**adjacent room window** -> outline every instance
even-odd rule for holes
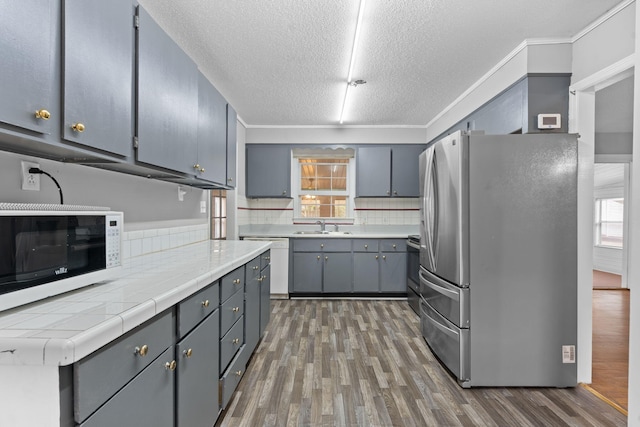
[[[353,168],[353,150],[333,150],[327,149],[317,152],[301,149],[303,150],[294,150],[294,168],[293,181],[296,217],[307,219],[345,219],[353,216],[352,178]]]
[[[623,228],[624,198],[601,198],[596,200],[595,213],[595,244],[599,246],[619,248],[623,248]]]
[[[211,221],[211,240],[226,240],[227,233],[226,230],[227,208],[226,190],[211,190],[211,212],[212,216]]]

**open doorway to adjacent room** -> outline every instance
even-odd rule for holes
[[[591,388],[615,406],[628,411],[629,321],[629,311],[630,293],[627,279],[628,249],[628,230],[630,181],[633,128],[633,74],[614,83],[595,90],[595,139],[593,213],[594,222],[593,245],[593,291],[592,310],[593,316],[592,379]]]

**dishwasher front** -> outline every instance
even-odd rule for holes
[[[243,240],[252,241],[269,241],[273,243],[270,249],[271,255],[270,266],[271,264],[271,294],[272,298],[288,298],[288,272],[289,250],[289,239],[277,237],[242,237]]]

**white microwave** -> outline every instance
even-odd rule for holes
[[[0,203],[0,311],[36,301],[109,279],[122,264],[123,213],[110,211],[106,208],[59,205]]]

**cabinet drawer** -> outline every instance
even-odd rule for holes
[[[406,252],[406,239],[381,239],[381,252]]]
[[[174,359],[174,348],[170,347],[164,352],[136,377],[127,384],[99,409],[84,422],[79,425],[83,427],[106,427],[131,425],[146,426],[162,426],[172,422],[174,415],[174,394],[175,372],[170,369],[169,365]],[[96,384],[95,389],[87,391],[89,394],[94,393],[100,389],[100,384]]]
[[[370,252],[377,253],[378,251],[379,241],[376,239],[353,239],[353,248],[354,252]]]
[[[243,289],[244,285],[244,266],[243,266],[231,272],[222,278],[220,288],[220,303],[225,301],[234,294],[240,289]]]
[[[271,256],[270,250],[265,251],[260,257],[260,270],[262,270],[267,267],[266,266],[270,264]]]
[[[244,345],[242,347],[220,380],[221,398],[221,408],[223,409],[227,406],[245,371],[246,365],[246,359],[245,355],[246,349]]]
[[[180,338],[184,336],[199,323],[211,313],[219,307],[219,282],[215,283],[199,291],[195,294],[178,304],[177,314],[178,324],[178,337]]]
[[[173,343],[175,321],[173,311],[167,311],[137,328],[78,362],[74,366],[74,412],[76,421],[81,422],[92,413],[114,394],[162,353]]]
[[[220,321],[221,327],[220,331],[222,336],[227,333],[227,332],[237,321],[244,313],[244,290],[240,290],[226,301],[220,308],[221,317]]]
[[[259,276],[261,268],[261,258],[262,257],[258,256],[246,264],[246,281],[248,282],[253,279]]]
[[[346,239],[330,238],[326,239],[322,238],[313,238],[311,239],[295,239],[293,245],[294,251],[299,252],[316,252],[320,251],[329,252],[351,252],[351,239]]]
[[[244,332],[244,320],[239,320],[229,331],[229,332],[220,339],[220,372],[224,371],[227,366],[240,347],[244,344],[243,340]]]

